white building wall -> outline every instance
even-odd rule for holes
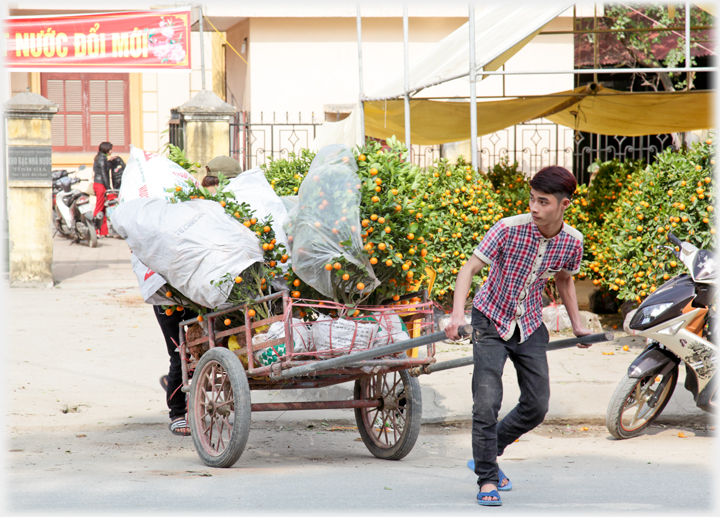
[[[316,119],[322,121],[323,105],[328,104],[349,104],[357,102],[359,90],[356,21],[351,19],[308,18],[300,19],[261,18],[250,20],[250,110],[254,120],[259,120],[259,113],[264,112],[266,121],[269,113],[290,113],[292,120],[302,111],[303,118],[314,112]],[[363,88],[366,93],[382,86],[392,77],[403,73],[403,39],[401,18],[371,18],[363,20]],[[506,70],[573,69],[573,35],[538,36],[507,63]],[[409,53],[411,62],[466,22],[466,18],[411,18],[409,25]],[[561,75],[505,76],[505,95],[536,95],[571,89],[573,85],[572,74]],[[469,97],[469,82],[464,78],[423,90],[417,97]],[[478,84],[477,96],[501,96],[503,92],[503,78],[490,77]],[[551,23],[546,30],[571,30],[573,17],[561,17]]]

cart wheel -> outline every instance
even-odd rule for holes
[[[196,451],[204,463],[211,467],[224,468],[233,466],[241,456],[247,442],[250,429],[251,415],[251,400],[249,386],[246,375],[238,358],[229,349],[217,347],[206,352],[199,361],[192,378],[189,403],[189,422]]]
[[[355,408],[355,416],[359,431],[363,441],[370,452],[378,458],[392,460],[402,459],[412,450],[417,440],[421,426],[422,410],[421,388],[418,379],[410,376],[406,370],[364,377],[355,381],[354,400],[367,399],[380,399],[382,404],[377,408]]]

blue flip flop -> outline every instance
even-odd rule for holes
[[[502,491],[508,491],[512,489],[513,485],[511,481],[504,474],[500,468],[498,474],[500,483],[503,479],[507,479],[508,483],[504,486],[498,486],[497,490]],[[473,458],[466,463],[469,469],[474,472],[475,464]]]
[[[488,492],[479,492],[477,496],[477,501],[479,505],[486,506],[501,506],[502,504],[499,493],[495,490]],[[482,498],[486,496],[494,497],[498,500],[483,500]]]

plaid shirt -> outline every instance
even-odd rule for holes
[[[490,266],[488,279],[473,299],[473,305],[495,323],[499,335],[506,341],[511,338],[517,325],[520,330],[520,342],[525,341],[542,323],[542,292],[549,277],[562,270],[574,275],[579,272],[583,253],[582,234],[565,222],[560,233],[549,239],[542,236],[529,213],[500,220],[488,231],[475,251],[475,255]]]

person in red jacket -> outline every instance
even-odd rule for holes
[[[109,142],[102,142],[99,146],[98,154],[95,156],[93,165],[94,179],[93,188],[96,198],[96,205],[93,214],[94,219],[100,211],[104,211],[105,205],[106,192],[110,187],[110,166],[109,158],[112,153],[113,144]],[[104,213],[102,224],[97,232],[99,236],[108,237],[107,217]]]

